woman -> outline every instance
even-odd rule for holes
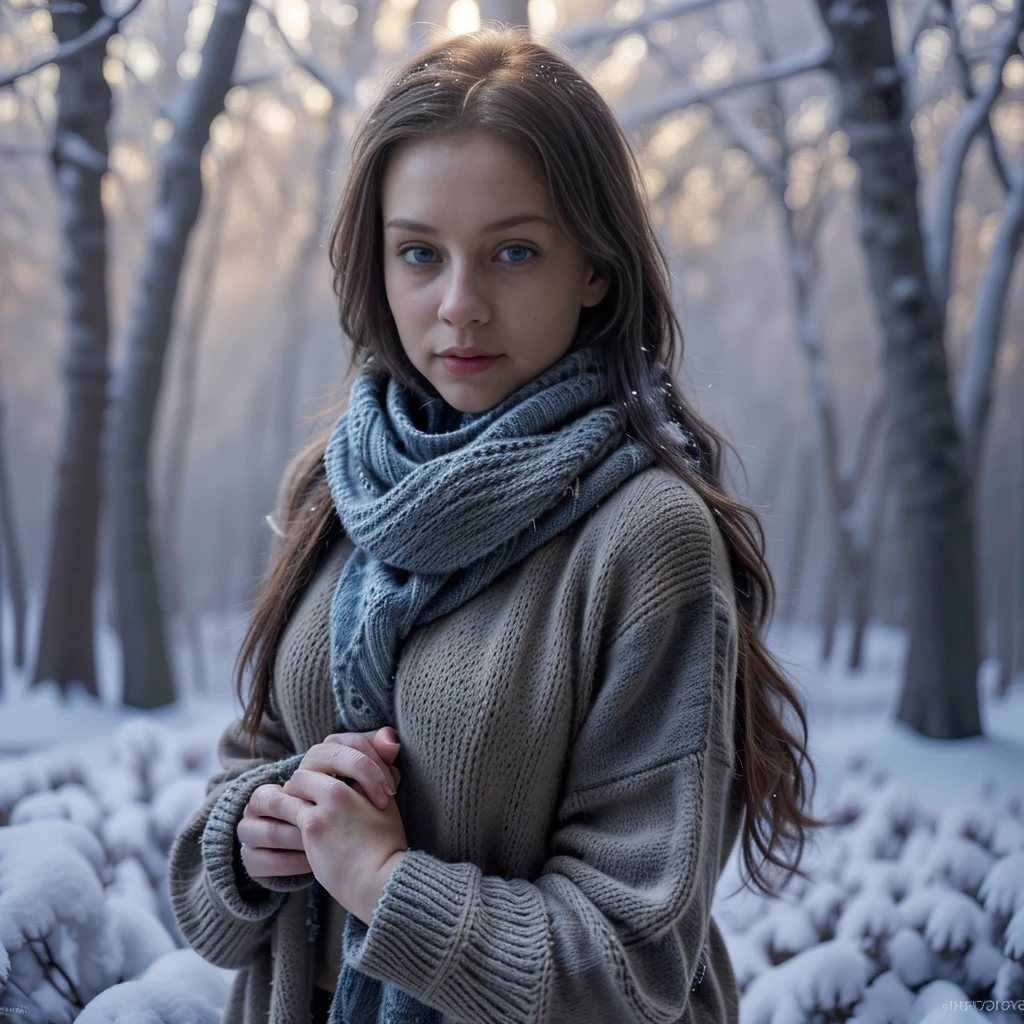
[[[253,678],[244,716],[224,733],[205,805],[186,825],[171,850],[171,899],[183,934],[207,960],[238,971],[225,1021],[621,1022],[738,1020],[738,988],[711,906],[717,880],[739,834],[751,883],[771,892],[768,869],[797,874],[807,828],[819,823],[804,813],[806,719],[794,693],[758,638],[773,596],[755,512],[724,492],[720,438],[671,385],[679,344],[666,263],[650,226],[637,162],[608,105],[568,62],[518,30],[490,26],[431,47],[391,75],[357,129],[330,247],[342,322],[359,367],[344,414],[297,458],[285,478],[280,548],[263,583],[239,657],[238,694],[248,665]],[[785,728],[780,701],[797,713],[804,742]]]

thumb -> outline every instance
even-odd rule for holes
[[[374,745],[382,755],[392,758],[396,756],[401,745],[392,727],[388,726],[377,731],[372,740]]]

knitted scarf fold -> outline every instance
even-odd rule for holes
[[[572,351],[486,413],[462,415],[438,398],[424,403],[389,376],[367,372],[353,381],[348,408],[331,433],[324,457],[327,479],[340,522],[354,545],[333,592],[330,614],[331,677],[339,731],[364,731],[394,724],[393,683],[400,644],[416,626],[435,620],[463,604],[503,573],[588,512],[627,479],[655,461],[650,447],[626,435],[621,415],[609,401],[605,361],[597,349]],[[442,1015],[396,986],[373,979],[349,966],[350,955],[364,940],[368,927],[351,913],[344,928],[342,965],[329,1018],[330,1024],[438,1024]]]

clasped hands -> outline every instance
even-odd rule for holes
[[[368,925],[387,879],[408,848],[404,828],[394,797],[401,775],[393,763],[401,747],[392,728],[388,726],[373,732],[332,734],[308,750],[291,778],[284,785],[264,784],[253,791],[237,829],[243,864],[252,879],[309,873],[346,909]]]

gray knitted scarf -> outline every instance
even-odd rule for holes
[[[626,435],[621,415],[609,401],[605,363],[598,349],[571,352],[493,408],[480,414],[460,414],[440,399],[422,402],[389,376],[367,372],[353,381],[348,408],[335,425],[324,455],[326,475],[340,522],[355,546],[338,579],[330,610],[331,674],[339,731],[364,731],[394,724],[393,681],[400,644],[416,626],[435,620],[462,605],[499,576],[588,512],[628,478],[655,461],[650,447]],[[349,913],[344,930],[342,963],[328,1024],[438,1024],[442,1015],[391,983],[382,983],[347,965],[365,938],[368,926]]]

